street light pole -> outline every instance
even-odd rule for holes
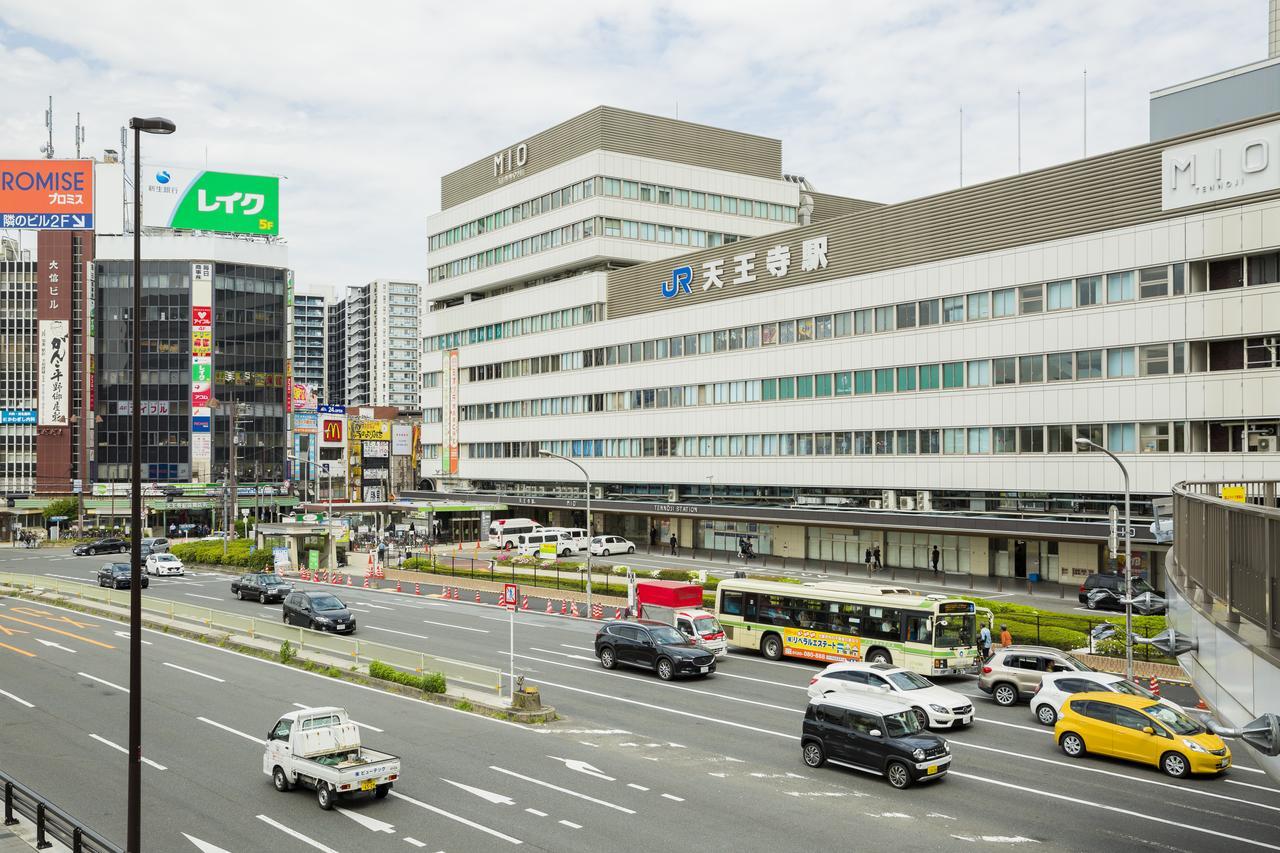
[[[591,482],[590,477],[585,468],[571,458],[547,450],[542,449],[538,450],[540,456],[558,458],[575,466],[583,475],[586,482],[586,520],[588,544],[586,562],[586,590],[588,598],[587,605],[588,615],[592,612],[593,597],[592,590],[592,564],[591,543],[594,533],[592,525],[591,506]]]
[[[133,118],[129,122],[129,127],[134,130],[134,162],[132,348],[131,463],[131,556],[129,662],[129,699],[126,853],[140,853],[142,748],[141,741],[141,661],[142,599],[141,594],[142,572],[141,543],[143,506],[141,484],[141,385],[142,331],[141,196],[140,133],[171,134],[176,128],[173,122],[163,118]]]
[[[1105,453],[1118,465],[1123,475],[1124,487],[1124,530],[1125,579],[1125,632],[1126,678],[1132,682],[1134,675],[1133,646],[1133,571],[1131,547],[1131,495],[1129,474],[1125,466],[1114,453],[1081,435],[1075,441],[1078,447],[1090,447]]]

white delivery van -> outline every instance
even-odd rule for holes
[[[552,543],[556,545],[557,551],[557,557],[561,552],[560,534],[544,529],[540,529],[535,532],[526,534],[519,534],[511,537],[511,544],[504,547],[508,550],[523,556],[539,555],[543,543]]]
[[[545,527],[541,532],[545,534],[556,534],[558,541],[558,555],[563,556],[569,556],[586,552],[589,541],[585,529],[577,528]]]
[[[400,775],[400,757],[362,747],[358,728],[344,709],[336,707],[317,707],[284,713],[268,733],[263,758],[263,772],[271,777],[277,790],[285,793],[297,785],[303,785],[316,791],[319,806],[325,810],[332,810],[337,798],[368,793],[379,799],[384,799]]]
[[[493,521],[490,526],[488,536],[488,542],[491,548],[502,549],[514,547],[514,537],[521,534],[527,534],[541,530],[543,526],[534,520],[526,518],[513,518]]]

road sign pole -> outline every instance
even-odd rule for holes
[[[514,641],[515,627],[515,605],[509,605],[509,616],[510,614],[509,631],[509,700],[514,705],[515,669]]]

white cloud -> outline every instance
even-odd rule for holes
[[[165,114],[179,125],[178,135],[147,140],[147,154],[169,161],[239,170],[287,175],[282,225],[300,281],[352,284],[378,277],[424,277],[425,217],[439,207],[439,176],[599,103],[670,115],[678,102],[681,118],[780,137],[787,171],[805,174],[819,189],[891,202],[953,188],[958,180],[958,110],[965,107],[965,181],[971,184],[1016,170],[1015,92],[1022,89],[1022,157],[1024,171],[1079,157],[1081,149],[1081,69],[1089,68],[1089,151],[1093,154],[1146,141],[1148,91],[1266,56],[1266,0],[1138,2],[810,2],[538,2],[330,4],[228,0],[216,3],[128,2],[75,6],[0,0],[0,68],[5,68],[5,112],[0,115],[0,157],[38,156],[46,95],[55,96],[58,155],[71,153],[71,127],[78,109],[88,128],[88,151],[118,147],[119,128],[131,114]]]

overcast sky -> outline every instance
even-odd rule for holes
[[[782,139],[785,171],[805,175],[820,190],[891,203],[956,187],[959,181],[959,113],[964,108],[964,180],[967,185],[1017,171],[1016,92],[1022,90],[1022,166],[1025,171],[1077,158],[1082,154],[1082,70],[1088,68],[1088,152],[1094,154],[1148,141],[1148,91],[1265,58],[1267,50],[1267,0],[1044,0],[1040,2],[754,2],[747,0],[680,2],[418,2],[308,3],[275,1],[77,3],[0,0],[0,64],[4,79],[0,158],[38,158],[47,95],[55,97],[55,153],[73,157],[75,112],[87,126],[86,153],[119,147],[119,129],[130,115],[164,115],[176,121],[178,134],[147,140],[147,160],[284,176],[281,227],[299,283],[343,286],[381,277],[424,279],[426,217],[439,209],[439,176],[601,103],[679,117]]]

